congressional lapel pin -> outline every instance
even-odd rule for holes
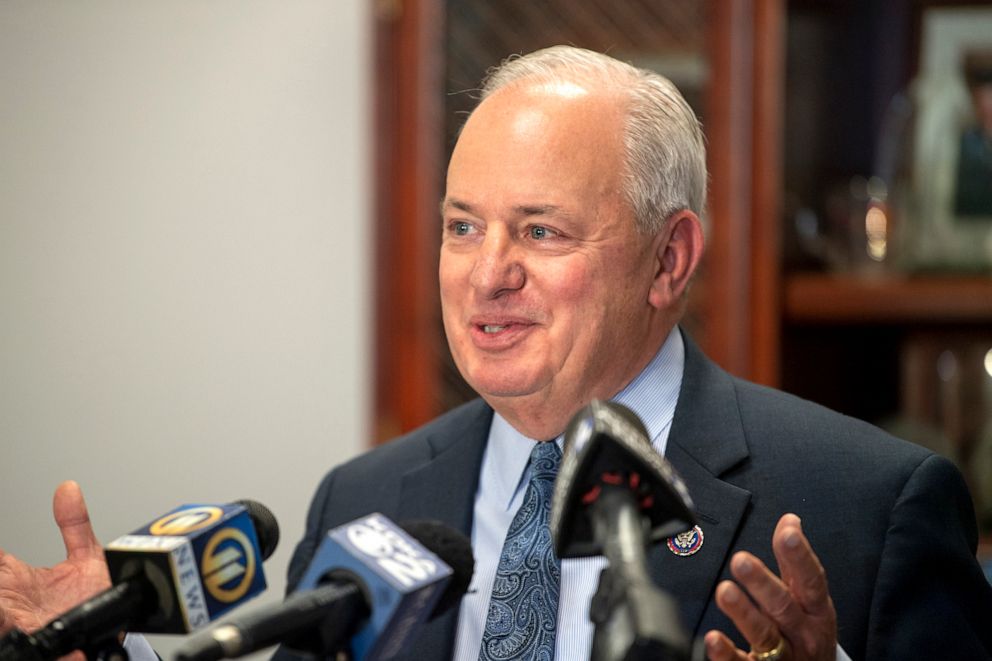
[[[704,538],[704,534],[700,526],[696,525],[692,529],[668,538],[667,545],[670,551],[679,556],[689,556],[694,554],[699,551],[703,544]]]

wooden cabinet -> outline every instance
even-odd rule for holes
[[[905,164],[884,161],[897,149],[912,156],[912,130],[892,131],[893,102],[907,102],[906,122],[917,122],[925,97],[915,96],[923,15],[927,7],[948,7],[953,3],[900,0],[859,2],[790,0],[781,4],[785,14],[784,48],[786,64],[782,80],[782,173],[777,190],[782,203],[777,236],[770,238],[781,247],[774,278],[781,305],[768,323],[776,326],[776,386],[887,428],[955,458],[970,482],[985,534],[992,533],[992,274],[973,268],[922,269],[905,260],[895,265],[873,264],[862,255],[831,255],[804,248],[797,239],[803,221],[829,240],[858,228],[853,188],[884,172],[888,187],[912,185],[895,176]],[[915,213],[914,223],[896,229],[924,233],[928,225],[917,207],[902,209],[903,219]],[[901,190],[903,204],[920,204],[916,191]],[[839,245],[840,250],[856,250],[850,245]],[[975,8],[992,3],[966,3]]]

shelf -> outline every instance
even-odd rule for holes
[[[786,277],[784,296],[784,313],[787,321],[802,323],[837,323],[852,324],[921,322],[926,323],[992,323],[992,278],[977,276],[934,276],[920,277],[796,274]]]

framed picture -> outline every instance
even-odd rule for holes
[[[992,6],[950,6],[942,5],[925,8],[921,17],[919,74],[913,89],[916,105],[913,140],[911,209],[913,218],[911,260],[914,266],[931,269],[984,271],[992,268]]]

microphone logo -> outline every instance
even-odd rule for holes
[[[373,514],[360,521],[347,525],[345,535],[349,543],[360,553],[365,555],[402,585],[408,588],[419,582],[425,581],[439,572],[439,566],[398,533],[396,526],[380,515]]]
[[[351,526],[347,532],[349,541],[359,550],[363,553],[376,558],[387,557],[393,553],[393,545],[383,532],[370,526],[360,524]]]
[[[204,549],[201,565],[204,584],[211,596],[222,603],[232,603],[242,598],[252,585],[256,570],[256,561],[253,544],[244,533],[236,528],[228,527],[220,530],[212,536]]]
[[[224,513],[221,508],[213,506],[199,506],[176,511],[157,520],[149,526],[149,534],[159,536],[176,536],[185,535],[191,532],[205,528],[220,520]]]

